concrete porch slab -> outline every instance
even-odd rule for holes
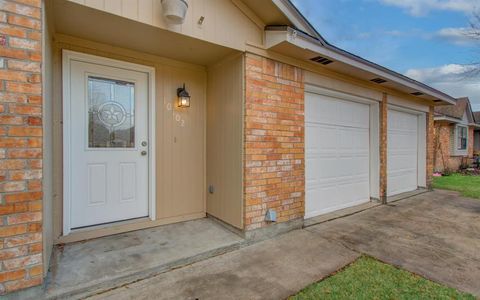
[[[251,245],[235,251],[146,279],[94,296],[89,300],[156,299],[183,299],[187,300],[202,299],[218,299],[225,300],[248,299],[252,300],[257,299],[284,299],[296,293],[309,284],[318,281],[348,264],[358,258],[360,254],[350,250],[337,243],[320,238],[316,234],[303,230],[296,230],[278,237]]]
[[[158,274],[171,269],[190,264],[194,262],[239,248],[244,243],[243,239],[210,219],[205,218],[192,221],[167,225],[70,244],[55,249],[45,289],[30,291],[30,297],[36,299],[66,298],[71,299],[80,298]],[[19,296],[24,300],[28,297]]]

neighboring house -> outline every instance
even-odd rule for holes
[[[433,124],[434,105],[455,104],[455,99],[435,89],[328,44],[288,0],[190,0],[183,24],[174,24],[183,18],[165,11],[160,0],[127,1],[89,0],[22,1],[2,0],[0,4],[0,168],[1,184],[0,273],[0,294],[42,284],[54,245],[171,223],[212,216],[234,228],[247,238],[257,234],[300,228],[305,219],[371,201],[387,201],[388,197],[430,186],[433,169]],[[276,223],[265,219],[268,210],[276,212]],[[181,8],[186,8],[184,0],[168,0]]]
[[[463,165],[470,165],[473,159],[475,139],[474,132],[479,126],[475,121],[471,106],[469,99],[465,97],[457,99],[457,103],[454,105],[441,106],[435,107],[435,148],[434,165],[435,171],[442,172],[446,170],[451,171],[456,171]]]
[[[473,113],[475,122],[479,126],[475,127],[474,134],[474,145],[473,149],[474,155],[477,155],[477,157],[480,153],[480,110],[479,112],[475,112]]]

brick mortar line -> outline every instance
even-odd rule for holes
[[[15,3],[17,4],[26,6],[34,8],[39,9],[41,10],[41,6],[37,6],[21,2],[14,0],[9,0],[7,1]]]
[[[0,11],[0,12],[4,12],[6,14],[7,18],[6,22],[0,22],[0,24],[5,24],[21,28],[22,29],[31,30],[40,33],[42,33],[42,28],[38,29],[27,26],[21,25],[17,23],[12,23],[8,21],[8,16],[19,16],[17,17],[28,19],[36,22],[40,22],[41,24],[41,19],[37,19],[32,17],[27,16],[18,14],[12,12],[1,10]]]
[[[292,109],[293,111],[293,108],[286,107],[280,106],[273,104],[269,105],[271,104],[262,103],[250,102],[251,103],[247,103],[247,105],[250,104],[263,107],[266,108],[276,107],[284,109]],[[295,113],[289,112],[283,112],[273,111],[271,112],[277,113],[281,113],[289,115],[299,116],[303,116]],[[252,108],[246,108],[249,109],[254,109]],[[284,120],[288,120],[290,119],[286,119]],[[270,110],[265,110],[268,111]],[[247,116],[249,115],[244,115]]]

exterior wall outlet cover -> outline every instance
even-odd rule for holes
[[[213,185],[209,185],[208,189],[210,194],[213,194],[215,191],[215,187]]]
[[[276,211],[271,209],[268,209],[266,213],[265,220],[266,221],[272,222],[276,222],[277,216]]]

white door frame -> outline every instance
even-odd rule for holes
[[[426,112],[410,108],[405,107],[395,104],[387,104],[387,110],[393,110],[407,113],[417,115],[418,118],[417,127],[417,187],[426,188],[426,154],[427,150],[426,139],[427,132],[426,131]],[[387,187],[388,185],[388,173],[387,175]],[[387,144],[387,153],[388,151],[388,142]],[[387,160],[387,167],[388,165],[388,158]]]
[[[149,157],[148,170],[149,181],[148,184],[149,188],[148,193],[149,213],[149,217],[152,221],[156,219],[155,212],[156,214],[156,197],[155,172],[156,168],[155,135],[155,126],[156,122],[155,113],[155,68],[153,67],[126,62],[67,50],[62,50],[62,80],[63,92],[62,96],[63,114],[62,118],[63,122],[63,219],[63,236],[68,235],[71,231],[71,220],[70,216],[71,210],[71,184],[70,172],[72,171],[71,160],[71,138],[70,134],[72,126],[70,112],[70,65],[71,61],[77,61],[141,72],[148,74],[148,135],[149,139],[148,148]]]
[[[372,99],[360,96],[350,94],[310,84],[305,84],[305,93],[312,93],[337,98],[344,101],[346,100],[370,105],[370,171],[370,199],[379,199],[380,193],[380,156],[379,147],[380,139],[379,110],[379,101]]]

